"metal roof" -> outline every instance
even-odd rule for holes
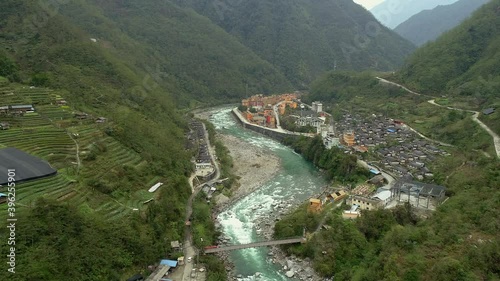
[[[162,265],[166,265],[170,267],[176,267],[178,262],[179,261],[172,260],[168,260],[164,259],[166,260],[161,260],[160,263]]]
[[[495,111],[495,109],[493,108],[486,108],[488,109],[484,109],[483,112],[484,115],[488,115],[494,113]]]

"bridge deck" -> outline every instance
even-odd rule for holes
[[[301,243],[304,241],[304,237],[298,237],[296,238],[292,238],[280,240],[265,241],[246,244],[236,245],[225,246],[214,248],[209,249],[205,249],[204,253],[214,253],[226,251],[236,250],[248,248],[260,247],[278,245],[288,244]]]

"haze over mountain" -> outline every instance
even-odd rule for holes
[[[374,7],[370,11],[381,23],[390,28],[393,29],[403,22],[410,18],[412,16],[424,10],[436,8],[439,5],[448,5],[453,3],[458,0],[387,0],[382,3]]]
[[[411,18],[397,26],[397,27],[393,30],[416,45],[420,46],[439,37],[443,33],[451,29],[459,24],[481,6],[490,1],[488,0],[461,0],[450,5],[438,6],[431,10],[425,10],[411,17]]]
[[[217,1],[195,0],[176,0],[179,5],[192,8],[201,14],[206,16],[260,56],[280,69],[294,85],[304,86],[323,72],[334,68],[356,70],[367,69],[392,70],[401,64],[401,60],[414,50],[412,44],[396,35],[386,28],[378,25],[371,14],[351,0],[320,0],[312,1],[302,0],[280,1],[270,0],[254,1],[242,0],[238,1],[226,0]]]

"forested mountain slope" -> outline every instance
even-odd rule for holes
[[[381,23],[390,28],[394,28],[414,15],[424,10],[428,9],[432,9],[440,5],[448,5],[458,1],[456,0],[391,0],[387,0],[369,10]]]
[[[431,10],[425,10],[413,16],[396,27],[394,31],[403,37],[414,43],[415,45],[420,46],[429,41],[433,41],[445,32],[451,29],[459,24],[468,17],[481,6],[490,1],[488,0],[461,0],[450,5],[438,6]]]
[[[413,51],[414,47],[408,42],[377,23],[373,16],[363,8],[350,0],[319,0],[315,1],[299,0],[264,0],[260,1],[248,0],[218,0],[176,0],[179,5],[192,8],[199,13],[208,17],[214,22],[236,37],[244,44],[260,56],[279,68],[294,85],[304,86],[323,72],[333,69],[348,69],[355,70],[368,69],[391,70],[399,66],[404,58]]]
[[[20,69],[24,72],[59,72],[59,75],[52,75],[47,83],[54,86],[59,78],[64,79],[72,72],[60,65],[77,64],[89,66],[85,74],[99,74],[101,78],[108,79],[118,73],[140,72],[139,84],[156,84],[173,94],[173,99],[184,103],[189,100],[215,101],[218,97],[234,98],[243,96],[248,86],[248,91],[268,93],[291,89],[290,85],[283,75],[271,65],[258,57],[254,53],[207,19],[191,11],[186,11],[167,1],[148,0],[139,2],[130,0],[115,2],[91,1],[71,1],[52,8],[44,9],[39,3],[25,4],[30,2],[2,1],[4,20],[1,44],[7,48],[11,48],[10,54],[17,60],[22,61],[23,65]],[[32,10],[25,10],[26,16],[24,22],[16,13],[26,5]],[[132,90],[126,83],[121,85],[123,95]],[[38,17],[44,20],[39,28],[29,21],[38,21]],[[97,39],[96,43],[90,41],[90,37]],[[70,81],[63,81],[66,88]],[[109,70],[111,75],[101,73]],[[99,65],[108,64],[106,68]]]
[[[29,1],[8,0],[0,2],[0,53],[1,107],[8,103],[4,96],[14,96],[33,85],[41,91],[54,91],[71,106],[64,115],[70,117],[52,126],[50,117],[38,117],[39,125],[23,126],[21,120],[13,120],[11,129],[2,131],[2,147],[18,140],[42,139],[31,150],[43,150],[50,157],[55,157],[63,150],[68,149],[68,159],[58,159],[71,164],[60,167],[56,178],[65,184],[61,189],[72,189],[72,201],[43,192],[37,182],[29,183],[41,195],[26,201],[26,193],[19,193],[16,203],[19,221],[16,226],[16,275],[2,270],[0,280],[124,280],[127,275],[142,270],[170,252],[170,240],[183,240],[185,204],[191,192],[187,178],[194,168],[190,160],[194,152],[185,149],[187,119],[177,109],[202,102],[218,102],[244,95],[247,82],[249,91],[273,92],[289,88],[289,84],[280,73],[207,19],[189,11],[185,11],[167,2],[153,1],[146,2],[124,1],[117,4],[94,1]],[[165,183],[148,204],[134,197],[140,209],[133,210],[127,204],[133,192],[146,192],[151,185],[160,180]],[[92,121],[87,125],[73,117],[72,110],[107,117],[108,122],[101,127]],[[80,143],[81,173],[71,171],[78,149],[76,143]],[[128,209],[126,214],[105,212],[108,206],[115,205]],[[80,134],[65,132],[75,127],[90,127]],[[3,242],[0,251],[5,256],[9,251],[9,245]],[[52,100],[43,100],[47,107],[57,107]],[[42,188],[53,188],[50,177]],[[0,236],[7,237],[8,229],[2,228]],[[36,103],[26,96],[25,103]],[[27,186],[23,183],[18,185],[19,191]],[[82,153],[97,150],[97,155]],[[59,133],[52,138],[47,131]],[[92,170],[97,162],[100,170]],[[164,26],[169,32],[160,33]],[[4,203],[2,213],[7,213]],[[138,16],[142,8],[146,12]],[[112,219],[114,214],[121,219]]]
[[[446,94],[456,96],[465,96],[478,98],[481,105],[499,97],[500,73],[500,0],[494,0],[481,8],[469,19],[456,28],[445,34],[435,41],[419,49],[412,55],[399,73],[400,79],[407,85],[417,90],[426,93],[438,95]]]

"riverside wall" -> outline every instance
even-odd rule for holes
[[[248,123],[241,119],[240,115],[236,113],[237,109],[233,109],[232,112],[233,115],[236,119],[244,128],[249,129],[269,137],[273,139],[281,142],[282,141],[286,138],[296,138],[300,137],[300,135],[296,135],[284,133],[285,132],[280,132],[267,128],[252,124]]]

